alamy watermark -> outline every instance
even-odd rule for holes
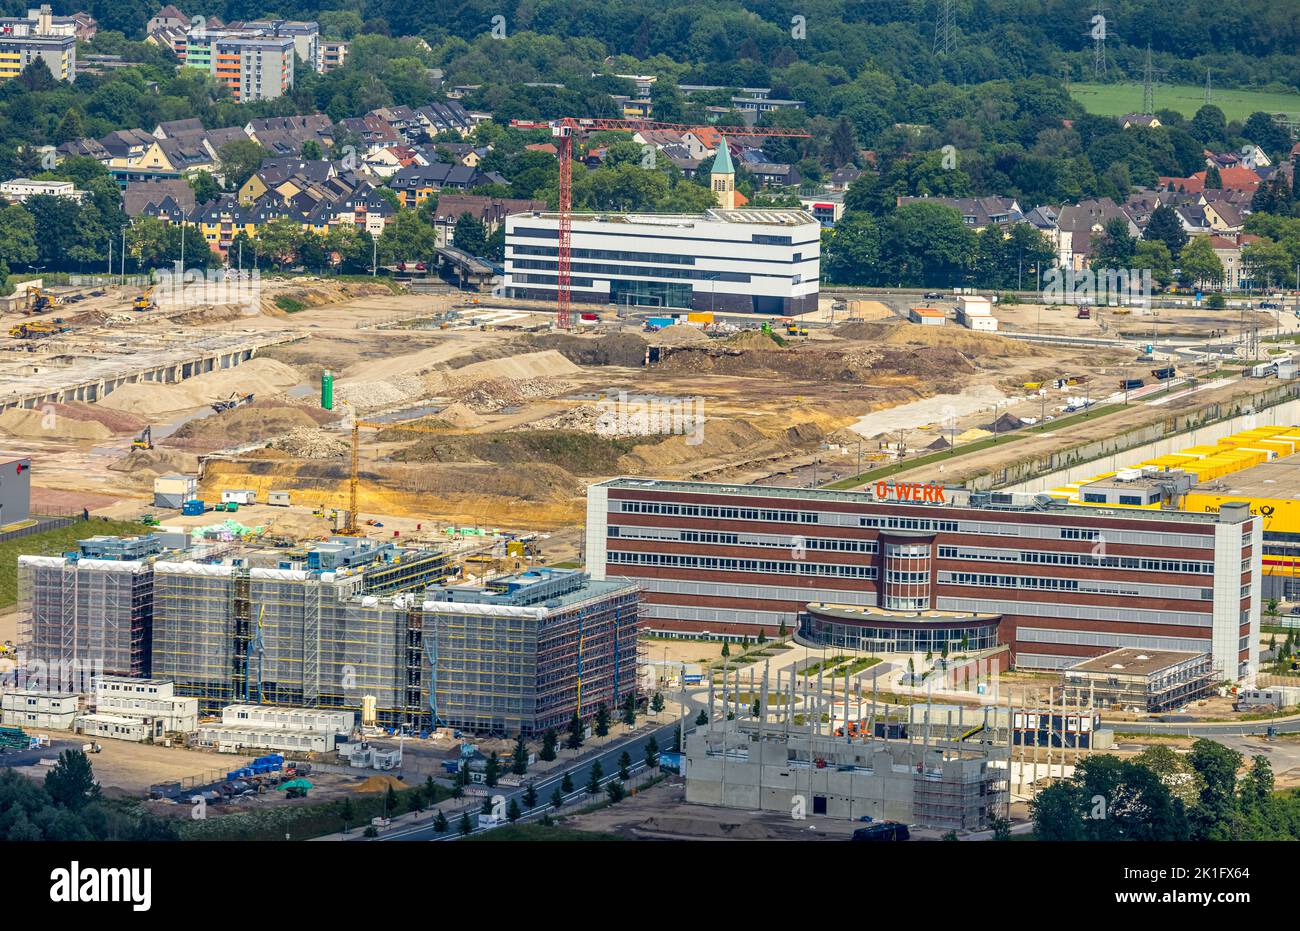
[[[1053,268],[1044,276],[1041,298],[1043,303],[1059,305],[1113,305],[1151,307],[1152,279],[1151,269],[1090,269],[1078,271],[1068,268]]]
[[[700,445],[703,441],[704,420],[703,398],[698,396],[688,398],[645,396],[629,396],[626,391],[620,391],[617,396],[607,396],[595,403],[600,412],[596,425],[596,434],[608,438],[665,435],[683,435],[687,445]]]
[[[243,307],[249,312],[256,312],[260,307],[262,285],[259,270],[212,269],[194,268],[182,269],[179,262],[174,269],[162,269],[156,272],[156,280],[153,289],[153,299],[160,307],[171,306],[233,305]]]

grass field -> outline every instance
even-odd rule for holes
[[[1244,120],[1253,112],[1300,114],[1300,93],[1281,93],[1247,90],[1212,90],[1212,103],[1223,111],[1229,121]],[[1091,113],[1110,116],[1117,116],[1142,110],[1143,86],[1137,82],[1109,84],[1070,84],[1071,95]],[[1156,110],[1165,109],[1177,110],[1190,119],[1204,103],[1204,87],[1189,85],[1157,85],[1155,92]]]
[[[17,560],[20,554],[56,555],[76,548],[76,542],[91,536],[105,534],[136,535],[149,530],[144,525],[134,522],[93,520],[89,522],[79,521],[65,527],[10,540],[0,544],[0,609],[12,607],[16,601]]]

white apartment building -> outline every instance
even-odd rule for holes
[[[80,695],[76,693],[51,693],[47,691],[34,689],[24,689],[0,693],[0,722],[3,726],[68,730],[72,728],[79,709]]]
[[[0,183],[0,196],[12,203],[22,203],[29,197],[41,195],[68,198],[81,202],[84,198],[86,192],[77,190],[73,182],[67,181],[48,181],[23,178],[16,178]]]
[[[172,681],[157,679],[142,679],[112,676],[101,676],[96,679],[95,712],[97,716],[131,718],[143,721],[150,736],[160,737],[169,733],[193,733],[198,727],[198,699],[176,696]]]
[[[799,209],[729,209],[722,207],[691,215],[618,214],[574,215],[571,228],[571,295],[574,303],[745,313],[796,315],[816,310],[819,290],[821,225],[811,214]],[[505,280],[508,295],[520,298],[554,301],[557,296],[559,215],[554,213],[515,214],[506,219]]]

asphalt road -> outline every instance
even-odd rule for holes
[[[560,785],[566,771],[571,775],[574,791],[565,796],[566,802],[588,795],[585,788],[590,778],[592,766],[598,759],[604,775],[600,783],[604,786],[618,777],[618,762],[623,752],[629,753],[633,762],[630,771],[633,775],[645,769],[645,748],[652,735],[662,750],[670,746],[678,726],[677,718],[654,730],[610,745],[599,754],[582,758],[565,770],[555,770],[533,784],[538,796],[538,806],[528,810],[523,803],[524,787],[497,786],[492,794],[503,796],[505,805],[517,798],[522,813],[521,821],[537,817],[552,809],[549,800],[555,788]],[[456,840],[461,836],[455,826],[460,817],[449,818],[450,831],[443,835],[435,831],[430,820],[389,830],[376,839],[382,841]],[[479,814],[471,811],[470,818],[475,827],[473,834],[492,829],[478,826]],[[693,718],[687,721],[686,729],[688,733],[694,730]]]

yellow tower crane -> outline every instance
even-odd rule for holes
[[[390,429],[421,433],[444,434],[449,431],[445,428],[437,427],[416,423],[387,423],[373,422],[354,419],[352,423],[351,438],[351,462],[349,488],[349,503],[347,521],[342,534],[350,536],[359,536],[358,507],[359,469],[359,436],[361,428],[369,428],[379,430]]]

